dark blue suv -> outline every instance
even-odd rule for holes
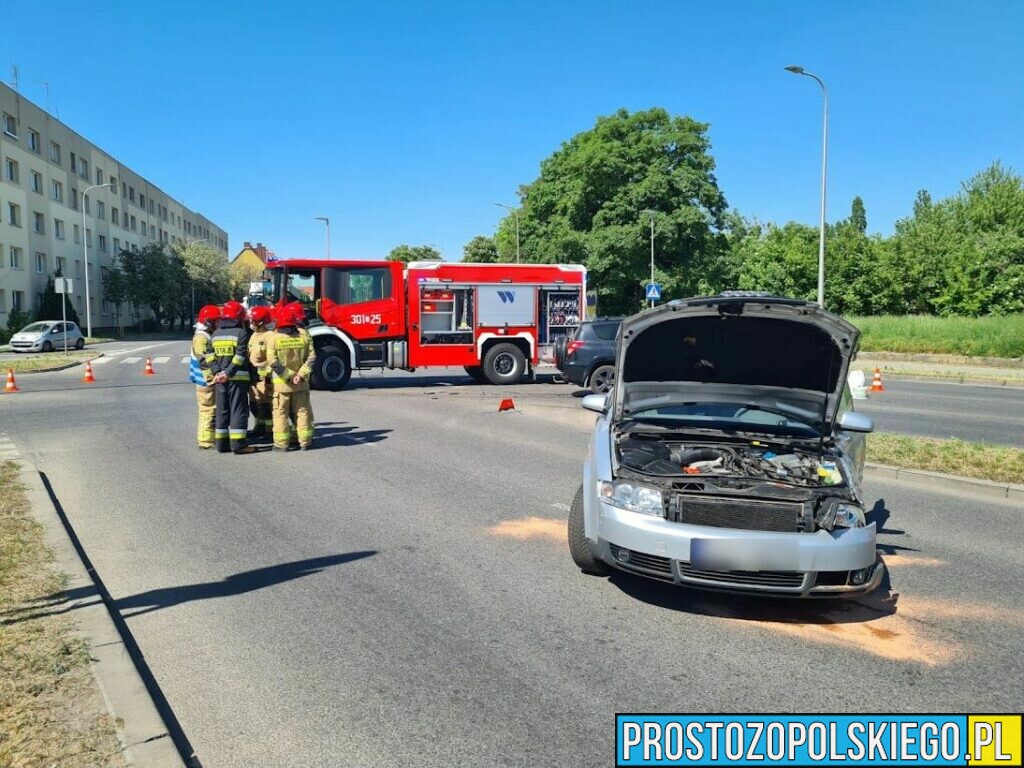
[[[555,350],[555,362],[563,377],[567,381],[597,393],[607,393],[611,388],[615,379],[615,354],[617,334],[623,318],[619,317],[589,319],[582,323],[571,338],[560,341]]]

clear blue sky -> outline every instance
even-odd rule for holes
[[[323,227],[312,216],[332,217],[334,255],[378,259],[398,243],[435,244],[451,260],[473,234],[491,234],[501,214],[494,201],[515,202],[515,188],[536,178],[539,163],[566,139],[621,106],[634,110],[658,105],[709,123],[719,182],[731,206],[763,220],[817,222],[821,97],[815,82],[783,72],[783,65],[797,63],[823,76],[831,91],[830,219],[846,216],[853,195],[864,197],[871,231],[891,232],[893,221],[909,213],[916,189],[926,187],[936,198],[956,192],[960,182],[996,159],[1024,172],[1024,2],[598,2],[488,3],[476,1],[247,3],[183,2],[0,2],[2,77],[17,63],[24,94],[42,105],[46,80],[60,119],[229,231],[233,251],[245,240],[262,240],[282,256],[316,256],[323,252]]]

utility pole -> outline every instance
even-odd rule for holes
[[[331,249],[330,226],[330,221],[328,217],[320,217],[318,216],[313,219],[325,222],[326,232],[326,256],[327,260],[331,260]]]
[[[806,71],[800,66],[793,65],[785,67],[788,72],[812,78],[820,85],[823,95],[823,125],[820,208],[818,282],[817,301],[820,307],[824,309],[825,253],[826,184],[827,178],[828,119],[828,94],[826,86],[818,76]]]

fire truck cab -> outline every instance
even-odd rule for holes
[[[315,388],[334,390],[343,388],[355,369],[384,368],[410,370],[430,366],[460,366],[476,381],[510,385],[519,381],[543,360],[548,360],[559,337],[569,335],[580,323],[585,306],[586,270],[580,265],[416,263],[289,259],[269,262],[265,278],[267,298],[274,303],[298,301],[305,307],[317,353],[317,363],[312,380]]]

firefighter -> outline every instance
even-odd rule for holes
[[[220,314],[220,308],[214,305],[207,305],[200,309],[192,341],[189,371],[189,378],[196,386],[198,414],[197,441],[200,449],[208,449],[214,446],[215,396],[215,389],[213,385],[213,374],[209,367],[215,358],[209,347],[211,336],[215,330]]]
[[[273,393],[273,434],[275,451],[288,451],[292,433],[290,421],[294,422],[295,433],[300,449],[306,450],[311,447],[314,429],[310,405],[309,379],[315,359],[314,347],[309,336],[298,328],[299,315],[288,306],[278,307],[275,313],[276,329],[267,347],[267,365],[272,369]]]
[[[255,421],[253,437],[259,439],[269,437],[272,427],[272,403],[273,387],[270,370],[267,364],[267,345],[273,333],[270,327],[273,319],[273,314],[270,308],[265,306],[254,306],[249,311],[249,319],[252,330],[248,348],[248,356],[252,377],[249,395],[250,409]]]
[[[212,336],[210,342],[214,358],[210,366],[216,386],[215,438],[218,452],[251,453],[254,449],[247,444],[247,430],[249,414],[248,393],[250,382],[250,375],[247,356],[250,333],[244,322],[245,309],[238,301],[230,300],[223,305],[217,330]]]
[[[296,325],[300,333],[306,337],[312,346],[312,338],[308,331],[309,319],[304,305],[298,301],[292,301],[286,305],[294,314]],[[315,420],[310,402],[309,407],[309,419],[311,424],[315,424]],[[293,430],[291,442],[293,448],[297,443],[296,437]]]

